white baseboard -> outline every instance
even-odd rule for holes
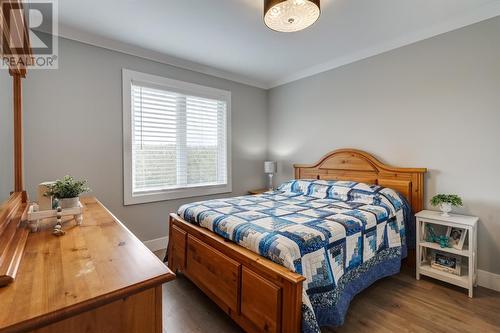
[[[486,288],[498,291],[500,291],[500,275],[486,271],[482,270],[478,270],[478,285],[479,285]]]
[[[148,250],[152,251],[152,252],[164,249],[166,249],[168,242],[168,236],[164,237],[163,237],[146,241],[142,242],[150,249]]]

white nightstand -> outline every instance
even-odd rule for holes
[[[416,219],[417,223],[416,230],[417,247],[416,252],[416,279],[419,280],[421,275],[425,275],[437,279],[468,289],[469,293],[469,297],[473,297],[473,287],[477,285],[477,229],[478,217],[460,215],[456,214],[452,214],[448,217],[441,216],[441,212],[424,210],[416,214]],[[466,229],[467,233],[466,239],[462,249],[448,248],[441,248],[439,244],[426,241],[426,224],[431,224]],[[426,254],[431,250],[435,250],[456,255],[462,257],[462,271],[461,275],[457,275],[432,268]]]

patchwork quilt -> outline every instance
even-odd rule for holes
[[[393,190],[379,186],[348,181],[292,180],[283,184],[276,190],[257,195],[218,199],[187,204],[180,207],[178,213],[184,220],[208,229],[305,277],[303,286],[302,327],[303,332],[319,332],[319,326],[330,325],[342,325],[350,300],[359,292],[378,279],[399,272],[401,260],[406,254],[405,234],[406,220],[410,216],[408,205],[404,198]]]

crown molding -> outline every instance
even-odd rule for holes
[[[324,72],[364,59],[377,55],[411,44],[442,34],[482,21],[495,17],[500,15],[500,1],[494,0],[478,8],[477,10],[469,12],[461,16],[431,27],[382,44],[377,45],[349,55],[333,59],[327,62],[310,67],[269,83],[269,89],[273,88]]]
[[[251,79],[245,76],[187,60],[168,55],[164,53],[159,52],[122,42],[112,39],[82,31],[61,24],[57,35],[63,38],[72,40],[86,44],[99,47],[110,50],[115,51],[172,66],[220,78],[255,87],[263,89],[269,89],[269,85],[264,82]]]
[[[268,82],[251,79],[243,75],[227,71],[165,54],[108,38],[85,32],[63,25],[59,27],[59,37],[73,40],[83,43],[123,53],[184,69],[197,72],[267,90],[343,66],[361,60],[374,56],[448,32],[495,17],[500,15],[500,0],[494,0],[463,15],[429,28],[412,33],[385,43],[344,56],[335,58],[327,62],[313,66],[296,72],[277,80]]]

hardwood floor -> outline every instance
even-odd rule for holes
[[[480,287],[476,288],[474,299],[467,298],[466,290],[425,278],[417,282],[410,272],[403,272],[395,276],[378,281],[355,298],[352,302],[344,326],[337,328],[323,328],[322,333],[379,332],[471,332],[500,332],[500,293]],[[186,332],[241,332],[243,331],[191,282],[179,274],[176,280],[164,285],[164,331],[169,333]],[[161,257],[161,253],[156,253]]]
[[[173,333],[216,332],[218,333],[243,332],[236,323],[235,323],[212,301],[191,282],[182,275],[177,275],[177,279],[164,285],[163,291],[164,293],[163,314],[164,332]]]
[[[466,290],[439,282],[429,278],[423,278],[418,282],[410,272],[403,272],[398,275],[380,280],[365,290],[352,301],[345,323],[342,327],[331,329],[323,329],[324,333],[377,332],[468,332],[472,333],[483,332],[500,332],[500,293],[481,287],[476,288],[474,298],[470,299],[467,295]]]

